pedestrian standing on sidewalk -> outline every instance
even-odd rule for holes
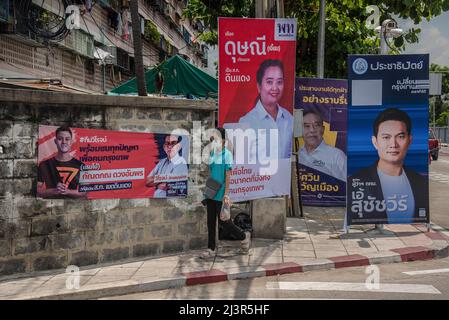
[[[250,233],[245,233],[233,223],[229,215],[225,217],[226,213],[222,209],[223,206],[229,212],[232,204],[229,195],[229,185],[233,159],[232,153],[226,147],[226,133],[224,128],[217,128],[210,139],[212,148],[209,159],[210,180],[211,178],[220,186],[212,198],[206,197],[203,201],[207,207],[208,248],[201,256],[203,258],[213,257],[215,255],[216,243],[217,217],[220,217],[219,222],[228,234],[232,235],[234,239],[241,241],[242,249],[246,251],[249,249]]]

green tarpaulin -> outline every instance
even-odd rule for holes
[[[160,64],[159,66],[145,72],[145,80],[148,93],[159,93],[157,87],[161,85],[160,76],[162,76],[162,94],[173,95],[192,95],[198,97],[217,97],[218,89],[218,81],[214,78],[203,71],[199,69],[182,58],[176,55]],[[108,92],[108,94],[137,94],[137,87],[136,78],[133,78]]]

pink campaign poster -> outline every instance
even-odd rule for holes
[[[258,19],[236,18],[219,18],[219,125],[225,127],[230,143],[229,147],[233,153],[234,161],[230,185],[230,196],[235,201],[243,201],[266,197],[288,195],[291,187],[291,152],[292,148],[296,45],[296,19]]]

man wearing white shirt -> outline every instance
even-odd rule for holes
[[[303,129],[304,147],[300,149],[299,159],[299,163],[313,169],[317,170],[340,180],[346,182],[346,156],[344,152],[337,148],[327,145],[323,138],[324,130],[323,120],[320,114],[312,111],[306,111],[303,116]]]
[[[274,158],[281,159],[290,158],[291,152],[293,129],[293,117],[290,112],[278,104],[283,94],[284,88],[284,70],[281,60],[276,60],[268,59],[261,64],[257,72],[257,85],[259,96],[255,107],[239,119],[239,123],[248,124],[248,127],[254,129],[258,137],[250,140],[250,158],[257,154],[257,158]],[[276,150],[272,147],[277,147],[278,150],[277,154],[272,154],[266,150]],[[270,129],[276,130],[273,135]],[[277,136],[277,141],[272,140]],[[263,138],[265,143],[261,142]]]
[[[182,181],[187,181],[188,177],[188,167],[185,159],[179,155],[181,137],[174,135],[166,135],[163,148],[168,157],[160,160],[147,177],[146,184],[147,187],[155,187],[156,189],[154,195],[155,198],[167,198],[167,191],[170,186],[169,182]]]

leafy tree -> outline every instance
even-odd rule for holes
[[[346,60],[348,54],[378,53],[379,39],[376,35],[374,30],[366,25],[366,21],[372,14],[365,9],[370,5],[376,5],[379,9],[380,21],[389,18],[398,17],[404,19],[411,19],[416,25],[424,19],[429,20],[445,11],[449,11],[449,0],[430,0],[426,1],[416,0],[336,0],[327,2],[326,11],[326,28],[325,77],[336,78],[347,78],[347,72]],[[296,18],[298,22],[297,47],[297,74],[304,76],[314,76],[316,72],[316,57],[319,16],[319,0],[284,0],[286,17]],[[218,42],[217,29],[217,17],[253,17],[255,10],[254,0],[190,0],[184,14],[185,18],[203,20],[210,31],[203,34],[200,39],[214,45]],[[398,38],[391,45],[391,53],[398,53],[405,48],[406,43],[414,43],[419,41],[420,28],[412,28],[409,32]]]
[[[434,105],[430,109],[429,122],[433,124],[433,112],[435,111],[436,126],[447,126],[448,122],[447,121],[449,117],[449,67],[443,66],[436,64],[431,64],[430,70],[434,72],[440,72],[443,74],[442,79],[442,96],[431,97],[431,105]]]

